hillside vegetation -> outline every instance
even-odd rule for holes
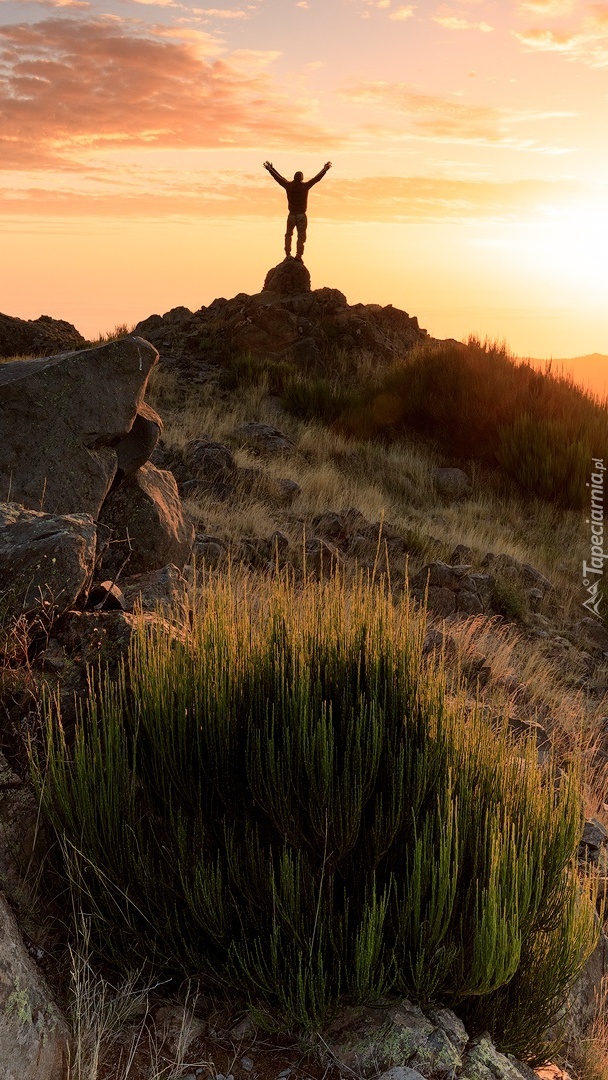
[[[142,616],[121,666],[94,668],[74,721],[47,691],[43,724],[30,731],[31,764],[43,817],[54,836],[52,892],[77,913],[73,1001],[77,1024],[92,985],[118,985],[115,1002],[160,979],[173,989],[192,979],[212,1009],[248,1009],[265,1031],[321,1032],[340,1006],[406,995],[418,1004],[453,1006],[473,1033],[489,1030],[500,1048],[537,1063],[555,1049],[546,1036],[597,938],[593,885],[576,862],[584,816],[606,820],[608,629],[582,608],[581,562],[589,552],[588,501],[592,457],[608,459],[608,410],[569,381],[515,362],[503,346],[422,341],[401,358],[340,345],[337,335],[320,358],[294,360],[227,351],[214,364],[165,348],[150,378],[147,399],[166,423],[154,463],[173,472],[197,532],[193,563],[186,570],[185,599],[153,625]],[[470,615],[433,608],[430,566],[485,581],[485,609]],[[114,1043],[101,1033],[77,1080],[105,1080],[100,1061],[117,1062]],[[4,680],[12,693],[31,643],[6,633]],[[458,492],[441,487],[438,469],[463,469],[466,483]],[[248,435],[252,425],[267,425],[267,440]],[[601,1045],[592,1067],[602,1073]]]

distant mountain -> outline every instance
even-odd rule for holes
[[[602,398],[608,397],[608,355],[594,353],[585,356],[563,359],[554,359],[550,361],[528,358],[530,363],[541,370],[545,370],[549,363],[554,374],[564,373],[571,376],[578,383],[588,390]]]

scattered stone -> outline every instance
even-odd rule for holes
[[[306,572],[318,578],[330,576],[340,564],[340,556],[336,547],[317,537],[313,537],[305,543],[305,560]]]
[[[460,498],[470,493],[471,487],[470,480],[465,472],[457,468],[435,468],[432,473],[432,478],[438,493],[442,496],[448,498]]]
[[[394,1066],[380,1074],[379,1080],[425,1080],[422,1074],[416,1070],[407,1066]]]
[[[253,1019],[249,1013],[248,1013],[231,1028],[230,1035],[236,1040],[242,1040],[256,1034],[257,1028]]]
[[[429,627],[426,632],[422,648],[423,656],[432,652],[441,652],[444,645],[445,635],[442,631],[434,627]]]
[[[240,1059],[241,1068],[247,1072],[251,1072],[254,1067],[254,1061],[249,1057],[245,1056]]]
[[[601,650],[603,652],[608,652],[608,630],[604,624],[598,619],[591,617],[583,617],[576,625],[576,629],[583,642],[587,647]]]
[[[90,611],[127,610],[127,605],[124,594],[116,584],[110,580],[106,580],[93,586],[89,592],[86,605],[86,610]]]
[[[57,673],[63,669],[66,663],[66,652],[56,638],[52,637],[48,641],[42,659],[42,663],[43,669]]]
[[[195,541],[193,553],[197,561],[213,565],[217,565],[226,554],[228,549],[226,544],[221,539],[204,534],[198,534]]]
[[[190,558],[195,534],[193,524],[184,516],[174,476],[169,471],[160,471],[148,461],[109,495],[99,516],[99,521],[110,529],[111,540],[101,560],[101,567],[114,581],[122,569],[123,576],[144,573],[173,564],[182,570]]]
[[[0,365],[0,443],[2,450],[0,469],[0,497],[8,498],[28,508],[57,514],[90,513],[95,520],[114,480],[118,466],[117,448],[131,430],[143,400],[149,372],[158,359],[157,351],[143,339],[130,337],[84,351],[39,359],[12,362]]]
[[[0,503],[0,593],[3,597],[7,614],[15,618],[24,613],[28,615],[56,616],[70,609],[87,589],[93,573],[96,550],[96,528],[89,514],[58,515],[27,509],[14,503]]]
[[[486,1032],[471,1043],[464,1056],[461,1076],[467,1080],[522,1080],[522,1073],[507,1057],[499,1052],[491,1041],[489,1036]]]
[[[464,1050],[468,1042],[468,1035],[462,1021],[457,1017],[453,1011],[447,1008],[436,1008],[429,1011],[428,1015],[430,1020],[445,1032],[452,1043],[461,1054]]]
[[[449,563],[452,565],[472,565],[474,561],[474,551],[469,547],[459,543],[454,549],[449,558]]]
[[[280,494],[287,500],[291,501],[301,494],[302,489],[298,483],[288,478],[282,478],[278,480],[278,486]]]
[[[171,615],[185,616],[187,609],[187,581],[177,566],[171,564],[160,569],[131,577],[123,582],[123,590],[126,609],[130,611],[140,610],[148,612],[160,612],[166,616]]]
[[[289,547],[289,538],[282,532],[277,530],[270,538],[269,543],[271,553],[274,554],[285,555]]]
[[[2,1080],[65,1080],[69,1037],[67,1026],[52,998],[44,979],[25,948],[15,919],[4,897],[0,894],[0,1056]]]
[[[258,422],[248,422],[237,428],[234,432],[234,436],[265,450],[280,452],[290,452],[294,447],[294,441],[278,429],[269,425]]]
[[[221,482],[225,483],[233,478],[237,468],[233,454],[229,448],[220,443],[209,440],[200,440],[194,440],[187,444],[183,451],[184,467],[188,477],[211,485]],[[176,479],[180,479],[179,472]]]

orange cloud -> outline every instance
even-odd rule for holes
[[[599,4],[588,9],[589,13],[583,20],[578,29],[566,31],[557,31],[547,28],[536,28],[514,34],[525,48],[530,51],[556,52],[563,54],[566,59],[583,63],[594,68],[608,67],[608,5]]]
[[[570,15],[574,11],[575,0],[520,0],[519,6],[522,10],[536,13],[543,14],[549,17],[561,17]]]
[[[328,144],[329,134],[305,104],[279,92],[264,66],[277,54],[244,53],[221,56],[222,47],[215,38],[200,31],[185,30],[181,36],[171,28],[161,26],[150,31],[120,21],[52,18],[36,23],[0,26],[0,162],[2,168],[71,167],[101,148],[118,147],[206,148],[224,146],[296,146],[305,149]]]
[[[461,30],[475,29],[485,33],[492,32],[494,28],[486,22],[481,22],[475,23],[467,20],[452,16],[442,16],[438,15],[433,17],[434,21],[446,29]]]
[[[570,116],[575,114],[561,112],[549,113],[517,112],[490,106],[468,104],[462,101],[437,95],[422,94],[413,90],[406,83],[361,82],[343,90],[343,96],[361,104],[379,105],[407,116],[413,134],[422,137],[448,141],[468,141],[536,150],[543,149],[534,142],[518,140],[511,134],[511,126],[518,122]]]
[[[570,182],[523,181],[507,183],[484,181],[456,181],[444,178],[418,177],[371,177],[356,179],[341,178],[337,185],[331,175],[326,183],[314,189],[310,210],[314,217],[327,220],[373,222],[461,222],[465,220],[521,221],[544,220],[543,206],[582,196],[579,189]],[[0,215],[38,215],[46,217],[141,217],[162,219],[177,215],[195,219],[222,218],[256,218],[281,219],[285,211],[285,200],[282,192],[264,176],[227,173],[198,174],[196,179],[185,179],[180,173],[157,175],[147,184],[124,184],[125,190],[112,191],[110,182],[86,193],[77,189],[56,191],[32,187],[18,192],[8,188],[0,194]]]
[[[389,14],[390,19],[398,21],[405,21],[413,16],[415,9],[412,5],[408,5],[406,6],[401,6]]]

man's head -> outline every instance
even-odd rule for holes
[[[298,171],[294,173],[294,178],[293,176],[294,182],[302,183],[303,179],[303,173],[300,171]]]

